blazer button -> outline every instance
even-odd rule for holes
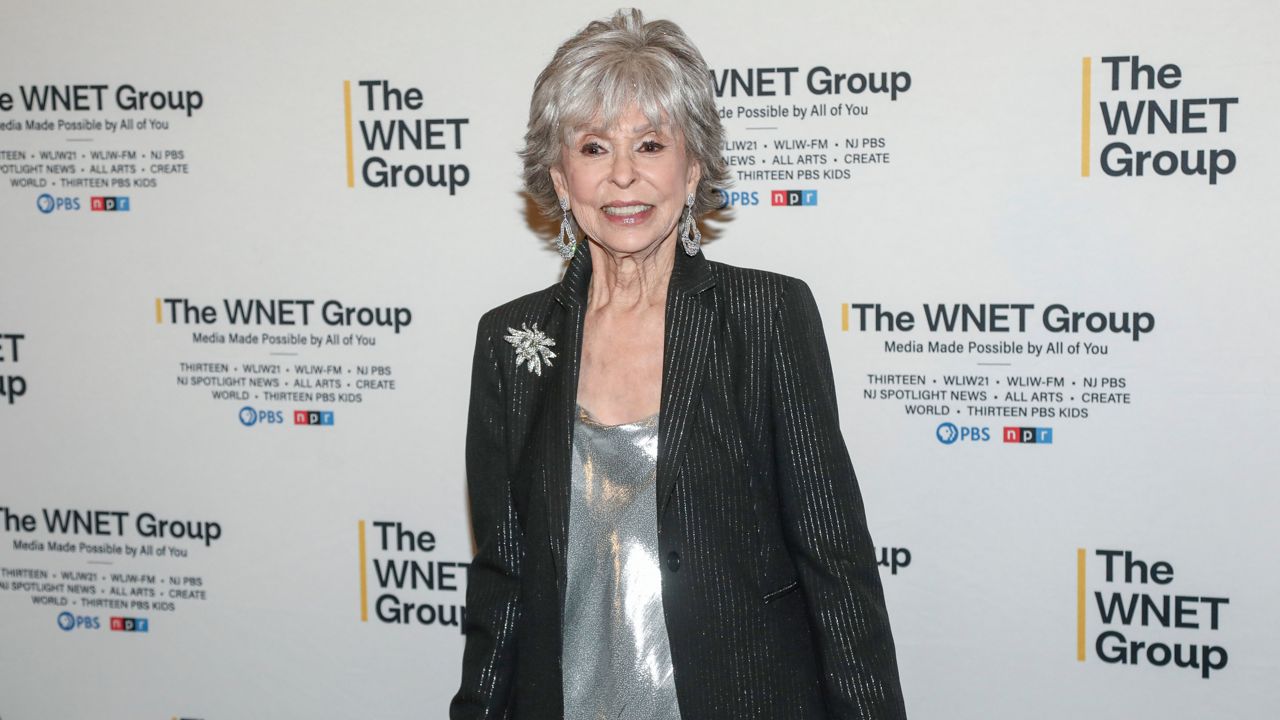
[[[667,557],[667,566],[670,572],[674,572],[678,571],[680,564],[680,554],[676,551],[670,551]]]

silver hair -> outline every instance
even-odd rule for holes
[[[603,127],[612,127],[633,101],[655,127],[666,122],[684,142],[687,154],[702,170],[693,208],[695,217],[723,206],[721,192],[732,182],[721,152],[724,130],[717,113],[708,65],[699,51],[675,23],[665,20],[645,22],[640,9],[620,9],[606,21],[594,21],[559,47],[535,82],[524,146],[521,152],[525,190],[548,217],[559,219],[559,202],[549,170],[561,161],[561,153],[576,128],[600,118]]]

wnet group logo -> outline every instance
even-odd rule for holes
[[[465,625],[465,580],[468,563],[444,559],[437,538],[432,531],[413,528],[399,521],[373,520],[367,533],[366,520],[358,520],[358,548],[359,566],[360,622],[369,622],[371,614],[377,622],[393,625],[454,627],[460,632]]]
[[[0,404],[13,405],[17,400],[25,395],[27,390],[27,383],[25,375],[20,374],[24,368],[13,367],[21,363],[20,347],[25,346],[19,341],[25,341],[27,334],[20,332],[0,333],[0,367],[6,368],[0,375]]]
[[[1156,670],[1190,670],[1206,680],[1228,666],[1228,652],[1218,639],[1229,598],[1214,594],[1206,594],[1194,583],[1176,583],[1175,568],[1171,561],[1140,558],[1134,551],[1121,549],[1095,549],[1091,555],[1086,548],[1077,548],[1077,615],[1076,660],[1084,663],[1090,655],[1106,664]],[[1090,618],[1100,627],[1089,643]],[[1089,572],[1089,557],[1093,559],[1093,574]],[[1194,589],[1177,592],[1184,584]]]
[[[1238,156],[1226,143],[1234,108],[1240,103],[1237,96],[1219,95],[1205,88],[1192,69],[1189,73],[1175,62],[1149,62],[1136,54],[1100,56],[1098,62],[1099,78],[1094,79],[1094,57],[1082,58],[1081,177],[1089,177],[1094,166],[1111,178],[1130,178],[1184,176],[1214,185],[1237,168]],[[1098,150],[1094,143],[1095,120],[1099,122],[1103,139]]]
[[[891,575],[896,575],[901,570],[903,570],[911,564],[912,554],[908,547],[898,547],[886,546],[879,548],[879,557],[877,562],[878,566],[883,567],[888,569]]]
[[[431,107],[422,88],[405,86],[383,79],[366,79],[357,81],[343,80],[346,175],[346,187],[388,188],[445,189],[451,197],[470,182],[470,170],[467,164],[458,161],[457,152],[463,150],[464,132],[470,118],[437,115],[438,109]]]

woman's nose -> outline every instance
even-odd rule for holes
[[[614,184],[622,188],[626,188],[635,181],[634,165],[634,161],[629,150],[621,150],[613,154],[613,162],[611,170],[611,179]]]

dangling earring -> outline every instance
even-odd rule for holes
[[[694,194],[690,193],[686,200],[686,216],[682,224],[680,239],[686,253],[690,256],[694,256],[698,253],[701,240],[701,233],[696,223],[693,213],[693,207],[695,200]],[[692,230],[692,238],[690,235]]]
[[[553,242],[560,255],[566,259],[572,258],[575,253],[577,245],[577,240],[572,229],[569,216],[569,201],[567,197],[561,197],[559,203],[563,213],[562,221],[559,235]],[[569,241],[566,243],[564,239],[567,235]]]

